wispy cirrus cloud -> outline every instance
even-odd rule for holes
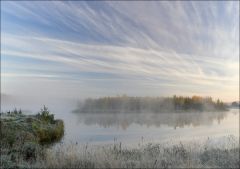
[[[2,57],[2,73],[4,77],[4,89],[10,93],[12,89],[7,86],[11,79],[23,79],[27,81],[32,81],[38,79],[45,83],[52,84],[56,81],[63,82],[58,88],[65,88],[74,84],[75,93],[83,93],[84,97],[89,96],[127,93],[137,95],[199,94],[206,95],[210,93],[214,96],[226,99],[234,99],[238,98],[239,72],[239,38],[239,7],[238,2],[212,2],[208,4],[204,2],[96,2],[73,2],[53,1],[49,2],[2,2],[2,9]],[[77,88],[80,81],[82,89]],[[31,87],[39,88],[37,83]],[[47,90],[55,90],[50,88]]]

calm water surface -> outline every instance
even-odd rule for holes
[[[209,138],[217,139],[226,136],[233,135],[239,138],[239,109],[232,109],[227,112],[190,113],[182,113],[154,114],[149,112],[138,114],[89,114],[73,113],[72,111],[77,108],[75,104],[62,101],[56,102],[50,104],[49,109],[54,113],[56,118],[60,118],[64,120],[65,128],[65,134],[62,140],[63,143],[92,144],[110,144],[116,141],[121,142],[125,145],[133,146],[142,143],[158,143],[168,141],[187,141],[193,140],[197,141]],[[31,104],[32,105],[24,104],[15,104],[14,107],[6,104],[2,106],[2,110],[12,109],[15,107],[20,107],[30,113],[36,113],[42,106]]]
[[[233,135],[239,138],[239,115],[238,110],[233,109],[228,112],[224,112],[192,113],[184,113],[178,114],[174,113],[164,114],[150,114],[152,113],[139,114],[73,114],[65,121],[66,129],[66,133],[64,141],[73,141],[87,143],[85,142],[96,144],[109,143],[113,143],[114,140],[117,140],[125,145],[128,144],[136,144],[140,142],[161,142],[171,140],[171,141],[196,140],[209,138],[219,138],[224,136]]]

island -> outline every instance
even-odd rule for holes
[[[89,113],[102,113],[100,112],[108,113],[106,112],[115,113],[128,113],[135,112],[139,113],[144,112],[144,113],[149,112],[160,113],[183,112],[198,112],[223,111],[227,111],[228,109],[227,105],[222,102],[222,101],[218,99],[215,101],[210,97],[193,96],[191,97],[178,96],[174,95],[173,97],[131,97],[124,95],[123,96],[109,97],[104,97],[93,99],[92,98],[86,99],[83,105],[79,106],[79,109],[74,112]]]

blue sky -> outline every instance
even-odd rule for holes
[[[121,1],[117,2],[109,1],[96,2],[72,1],[65,2],[61,1],[26,1],[18,2],[1,2],[1,72],[2,93],[24,97],[29,96],[45,97],[46,93],[49,97],[63,97],[76,98],[95,97],[109,95],[126,94],[136,96],[170,96],[174,94],[181,95],[198,95],[218,97],[227,101],[239,99],[239,2],[235,1],[229,2],[209,2],[191,1],[183,2],[175,1],[127,2]]]

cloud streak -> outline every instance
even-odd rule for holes
[[[238,99],[239,71],[239,49],[238,45],[239,27],[239,13],[238,2],[213,2],[209,5],[203,2],[92,2],[62,2],[55,1],[51,2],[36,2],[32,3],[22,2],[2,2],[2,9],[3,13],[2,26],[2,71],[4,78],[5,90],[11,92],[7,85],[11,79],[23,78],[28,81],[45,78],[48,84],[53,82],[50,80],[64,81],[65,88],[81,81],[85,90],[94,91],[88,95],[101,95],[129,93],[130,94],[147,95],[190,94],[197,94],[208,95],[209,91],[215,96],[227,99]],[[75,86],[76,91],[83,92]],[[16,30],[13,26],[22,29]],[[38,84],[32,87],[38,88]]]

